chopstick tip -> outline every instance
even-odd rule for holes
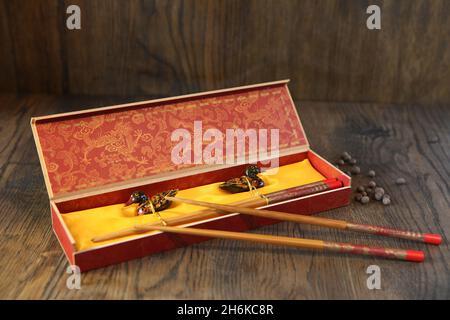
[[[423,262],[425,258],[425,255],[423,251],[411,250],[407,250],[405,259],[408,261],[415,262]]]
[[[424,242],[428,244],[439,245],[442,243],[442,237],[438,234],[425,234],[424,237]]]

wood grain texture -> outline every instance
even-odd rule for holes
[[[187,298],[283,299],[347,298],[352,299],[450,299],[450,250],[449,246],[450,232],[450,191],[450,113],[448,105],[384,105],[380,104],[297,102],[303,123],[313,149],[332,161],[345,149],[359,160],[363,171],[374,169],[377,173],[376,181],[391,194],[393,205],[386,207],[376,203],[365,206],[358,204],[324,213],[320,216],[443,234],[444,242],[439,248],[396,239],[389,239],[310,226],[282,223],[258,229],[258,233],[351,242],[363,244],[425,250],[427,260],[420,264],[309,251],[224,240],[215,240],[82,274],[81,290],[68,290],[66,269],[68,265],[51,228],[48,200],[29,124],[30,117],[34,116],[131,101],[131,99],[103,98],[57,98],[49,96],[22,96],[0,95],[0,253],[0,298],[87,299],[100,299],[104,298],[127,299]],[[368,266],[374,264],[381,267],[382,290],[367,290],[366,283]],[[393,183],[397,177],[404,177],[409,182],[400,188]],[[369,179],[358,175],[354,180],[354,186]]]
[[[404,103],[445,104],[450,102],[450,23],[450,2],[446,0],[352,0],[333,1],[325,0],[207,0],[73,0],[69,1],[43,0],[38,1],[0,0],[0,71],[0,91],[22,93],[134,95],[169,96],[287,78],[291,78],[294,98],[306,100]],[[69,4],[79,4],[82,12],[82,30],[70,31],[65,27],[66,9]],[[366,8],[372,4],[380,5],[382,12],[382,31],[373,31],[366,29]]]

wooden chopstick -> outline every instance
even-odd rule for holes
[[[346,254],[355,254],[401,260],[415,262],[423,262],[425,257],[423,251],[395,249],[380,247],[372,247],[361,245],[356,245],[348,243],[341,243],[318,240],[266,235],[206,229],[157,226],[146,226],[143,225],[135,227],[139,230],[143,231],[161,231],[171,233],[181,234],[205,237],[228,239],[261,243],[276,245],[286,246],[305,249],[314,249]]]
[[[439,245],[442,241],[441,235],[436,234],[422,233],[400,230],[378,226],[352,223],[342,220],[330,219],[318,217],[295,214],[266,210],[262,210],[237,206],[219,204],[176,197],[166,197],[167,199],[175,202],[179,202],[210,208],[221,211],[245,214],[260,217],[269,218],[278,220],[295,222],[300,223],[353,231],[378,235],[396,238],[400,238],[430,244]]]
[[[255,208],[270,204],[316,193],[338,188],[342,186],[342,182],[336,179],[327,179],[325,180],[311,183],[265,194],[264,193],[264,198],[260,197],[253,197],[235,202],[230,205]],[[217,210],[211,209],[205,209],[190,213],[185,215],[173,217],[169,217],[163,218],[168,225],[173,226],[181,225],[217,217],[221,215]],[[122,237],[135,235],[143,232],[137,230],[135,227],[127,228],[103,235],[95,237],[96,242],[109,240]],[[161,225],[160,221],[142,224],[142,225],[151,226]]]

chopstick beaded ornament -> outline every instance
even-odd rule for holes
[[[166,209],[170,207],[171,201],[166,197],[171,197],[175,196],[178,192],[178,190],[174,189],[173,190],[165,191],[152,196],[150,199],[144,192],[140,191],[133,192],[130,196],[129,200],[126,202],[125,207],[129,206],[133,204],[138,204],[137,211],[137,215],[143,215],[153,213],[153,214]]]
[[[261,171],[259,167],[255,165],[249,165],[245,171],[245,175],[238,178],[234,178],[230,179],[223,183],[219,185],[220,188],[227,191],[231,193],[237,193],[244,192],[263,187],[265,185],[264,182],[258,175]]]
[[[130,196],[129,200],[126,202],[125,207],[129,206],[133,204],[139,204],[136,211],[137,215],[154,214],[156,215],[164,226],[167,226],[168,224],[161,216],[159,212],[166,209],[170,207],[171,201],[166,197],[175,196],[179,190],[175,189],[159,193],[149,198],[144,192],[140,191],[133,192]]]

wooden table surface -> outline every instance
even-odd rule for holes
[[[352,103],[297,102],[299,111],[312,148],[329,160],[335,160],[342,151],[349,151],[360,163],[362,170],[374,169],[377,173],[376,181],[392,195],[392,205],[385,207],[376,202],[365,206],[355,203],[347,207],[322,213],[323,216],[442,234],[445,241],[439,248],[395,239],[387,239],[315,227],[283,223],[258,229],[259,233],[352,242],[403,248],[424,249],[427,259],[420,264],[302,250],[225,240],[213,240],[189,247],[163,253],[82,274],[80,290],[69,290],[66,285],[68,264],[51,228],[48,199],[29,123],[30,117],[130,101],[137,99],[89,97],[14,96],[4,95],[0,97],[0,253],[0,299],[101,299],[105,298],[124,299],[209,299],[381,299],[450,299],[450,253],[448,241],[450,237],[450,106],[387,105]],[[381,290],[369,290],[366,284],[367,278],[366,269],[371,265],[379,265],[381,272]],[[354,186],[369,180],[362,175],[354,177]],[[397,177],[404,177],[408,183],[397,187],[394,182]]]

